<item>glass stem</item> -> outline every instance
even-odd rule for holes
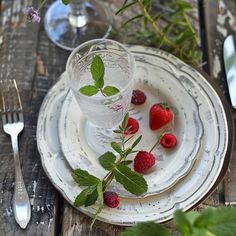
[[[80,0],[72,0],[70,4],[69,5],[71,9],[69,17],[70,24],[78,28],[84,27],[88,22],[87,18],[86,9],[86,1]]]

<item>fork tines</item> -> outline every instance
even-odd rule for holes
[[[0,80],[0,92],[1,96],[0,111],[2,114],[2,115],[6,114],[5,119],[3,115],[3,118],[2,116],[4,124],[5,122],[12,123],[12,119],[15,122],[20,119],[22,118],[16,116],[21,116],[22,110],[22,106],[21,102],[18,88],[15,80],[14,79],[10,79],[8,80]]]

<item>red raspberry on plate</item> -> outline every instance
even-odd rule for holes
[[[131,117],[128,118],[127,129],[124,133],[127,134],[135,134],[139,129],[139,124],[137,120]]]
[[[155,165],[156,160],[153,154],[149,152],[145,151],[139,151],[135,157],[134,160],[134,170],[140,173],[144,172],[149,169],[153,166]]]
[[[169,106],[165,104],[161,103],[157,103],[159,104],[155,104],[151,107],[149,117],[149,123],[150,129],[155,130],[159,129],[168,124],[173,118],[174,117],[173,112]]]
[[[114,192],[110,191],[106,191],[106,193],[105,191],[103,195],[104,199],[104,202],[107,206],[111,208],[115,208],[119,205],[120,201],[120,199],[118,195]]]
[[[165,148],[169,148],[167,149],[173,148],[175,147],[177,143],[177,139],[176,139],[175,135],[174,135],[170,133],[167,133],[163,135],[161,139],[160,144]]]
[[[133,90],[132,94],[131,103],[135,105],[139,105],[143,104],[146,100],[146,96],[144,92],[138,89],[134,90]]]

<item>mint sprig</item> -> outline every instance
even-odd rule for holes
[[[181,210],[177,210],[174,215],[174,222],[176,227],[182,236],[230,236],[236,235],[236,208],[228,207],[222,208],[208,208],[201,212],[197,212],[191,211],[187,213],[182,212]],[[132,227],[128,228],[123,232],[122,232],[121,236],[147,236],[145,235],[154,236],[169,236],[171,235],[167,228],[157,223],[151,222],[146,222],[144,223],[140,223]]]
[[[104,88],[104,83],[105,67],[102,58],[98,55],[96,55],[93,59],[90,70],[91,70],[92,80],[93,78],[94,84],[92,85],[88,85],[84,86],[79,89],[80,93],[81,93],[87,96],[92,96],[96,94],[100,91],[101,92],[103,96],[112,96],[120,92],[121,91],[117,88],[113,86],[105,86]]]
[[[113,153],[108,151],[99,157],[99,161],[101,165],[104,169],[108,171],[102,180],[92,175],[85,170],[77,169],[73,171],[72,175],[75,181],[81,186],[85,187],[81,192],[76,198],[74,204],[76,207],[85,206],[89,206],[93,204],[98,200],[99,206],[92,220],[91,227],[104,206],[103,199],[103,195],[107,188],[114,179],[122,185],[128,191],[133,194],[137,196],[141,195],[147,192],[148,186],[146,181],[142,175],[130,169],[127,165],[131,164],[133,162],[126,159],[129,154],[136,152],[134,149],[138,144],[143,136],[139,136],[129,147],[125,147],[125,145],[130,138],[131,137],[126,138],[125,132],[127,131],[127,126],[129,115],[127,112],[118,130],[114,130],[119,136],[120,142],[111,142],[111,146],[118,155],[118,156]]]

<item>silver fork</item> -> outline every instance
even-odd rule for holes
[[[18,145],[18,134],[22,131],[24,127],[23,112],[22,106],[17,85],[15,80],[0,80],[0,91],[1,95],[2,105],[0,112],[2,116],[3,129],[5,133],[9,134],[11,136],[11,140],[14,158],[15,174],[15,181],[13,201],[13,210],[16,222],[20,225],[21,228],[26,228],[31,216],[31,210],[29,198],[25,186],[22,175],[19,156]]]

